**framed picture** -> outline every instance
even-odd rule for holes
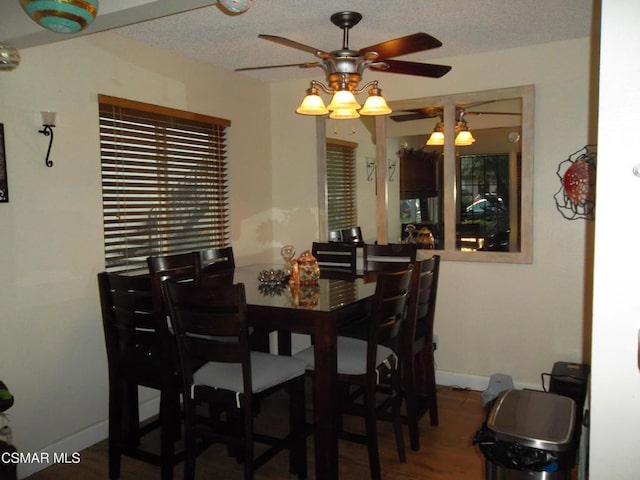
[[[3,124],[0,124],[0,202],[5,203],[9,201],[8,188],[8,184],[6,162],[5,152],[4,135],[4,131]]]

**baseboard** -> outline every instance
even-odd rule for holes
[[[48,458],[49,462],[38,462],[22,463],[18,464],[18,478],[23,479],[53,464],[55,458],[61,457],[65,452],[69,461],[73,459],[72,455],[101,441],[105,440],[108,436],[108,420],[105,420],[88,428],[67,437],[53,444],[38,452],[34,456],[39,459]],[[140,409],[139,413],[141,420],[145,420],[157,414],[159,410],[159,396],[140,404]]]
[[[441,385],[455,387],[466,388],[471,390],[482,391],[488,389],[490,377],[480,376],[437,370],[436,373],[436,384]],[[542,388],[539,385],[527,384],[514,381],[514,387],[517,389],[528,389],[539,390]]]

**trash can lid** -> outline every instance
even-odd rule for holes
[[[573,399],[568,397],[545,392],[530,390],[507,390],[500,394],[490,412],[487,422],[487,427],[501,440],[516,442],[528,447],[553,451],[563,451],[571,448],[576,414],[576,405]]]

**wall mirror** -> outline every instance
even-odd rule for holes
[[[388,102],[394,112],[389,117],[375,117],[373,125],[361,124],[371,142],[362,142],[358,149],[365,152],[357,158],[359,168],[375,163],[375,170],[371,169],[364,175],[358,175],[357,189],[359,198],[368,197],[371,209],[375,198],[375,210],[366,211],[367,218],[375,216],[375,239],[380,243],[411,241],[425,227],[433,234],[436,250],[444,259],[466,261],[528,263],[532,261],[533,112],[534,104],[534,86],[509,88]],[[331,134],[329,120],[318,119],[318,145]],[[319,147],[319,191],[326,188],[326,172],[322,167],[325,154]],[[320,203],[320,232],[323,233],[323,203]],[[326,204],[321,191],[320,200]]]

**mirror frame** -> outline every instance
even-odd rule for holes
[[[456,152],[453,136],[445,133],[454,129],[456,105],[485,101],[522,98],[521,149],[521,191],[520,252],[461,251],[456,249],[456,162],[445,162],[443,187],[444,219],[444,236],[445,240],[443,249],[422,251],[439,254],[443,260],[509,263],[533,263],[533,193],[534,149],[534,113],[535,87],[531,85],[394,101],[387,101],[393,111],[416,109],[429,105],[438,105],[444,107],[445,143],[443,151],[445,159],[455,158]],[[376,116],[375,122],[376,168],[376,233],[377,243],[388,244],[388,188],[386,173],[388,169],[387,134],[386,124],[389,120],[384,116]],[[321,116],[316,121],[318,180],[319,233],[321,242],[327,240],[326,147],[326,116]]]

